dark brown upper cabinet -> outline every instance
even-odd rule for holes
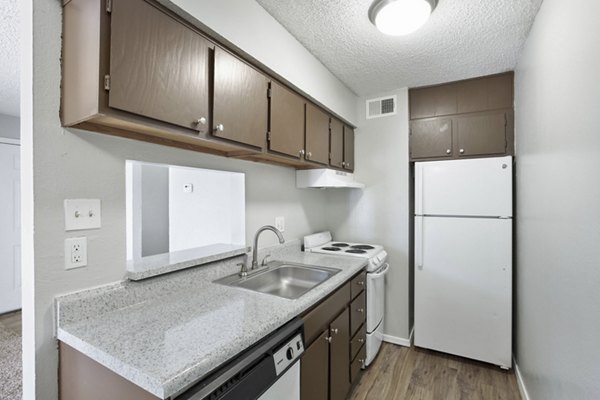
[[[355,134],[354,129],[346,125],[344,127],[344,160],[343,165],[344,169],[352,171],[354,170],[354,156],[355,148],[354,144],[355,140]]]
[[[434,117],[453,114],[457,114],[457,88],[455,84],[450,84],[424,88],[412,89],[410,95],[410,119]]]
[[[503,155],[512,155],[514,151],[513,72],[446,84],[428,88],[411,89],[409,93],[410,111],[410,160],[454,159],[464,157],[481,157]],[[455,108],[450,107],[453,98]]]
[[[108,1],[70,0],[63,2],[62,76],[60,117],[63,126],[75,128],[207,153],[299,168],[316,168],[328,165],[330,156],[329,111],[321,106],[305,107],[309,100],[280,77],[270,77],[266,67],[231,49],[196,26],[171,11],[156,0],[116,0]],[[343,123],[338,121],[335,139],[336,168],[343,168],[344,156]],[[269,99],[269,85],[272,80],[271,103]]]
[[[344,127],[343,123],[336,119],[332,118],[330,126],[330,160],[329,162],[331,166],[339,168],[343,168],[344,156]]]
[[[269,150],[293,157],[304,158],[305,154],[304,143],[305,121],[305,99],[290,90],[275,82],[271,82],[269,99],[270,107]]]
[[[457,89],[457,105],[458,107],[457,114],[467,113],[491,110],[513,108],[513,73],[505,74],[461,82],[456,85]]]
[[[412,159],[433,158],[445,157],[452,158],[453,139],[452,132],[452,118],[439,118],[437,119],[428,119],[411,121],[410,134],[410,156]]]
[[[459,157],[469,156],[500,155],[505,154],[508,150],[508,134],[509,120],[512,114],[504,112],[498,112],[479,115],[466,116],[456,119],[456,131],[458,151]]]
[[[168,16],[147,2],[136,0],[114,0],[111,19],[110,75],[109,107],[121,110],[192,129],[204,130],[208,129],[209,111],[209,50],[214,47],[204,38],[187,26]]]
[[[329,161],[329,124],[330,120],[329,115],[319,108],[310,103],[306,103],[306,132],[305,136],[306,144],[306,160],[325,165],[327,165]]]
[[[217,47],[214,56],[214,73],[213,134],[217,137],[260,148],[265,146],[268,127],[268,87],[269,83],[267,77],[252,67],[226,51]]]

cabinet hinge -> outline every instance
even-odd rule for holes
[[[112,0],[106,0],[106,12],[110,14],[112,11]]]
[[[107,91],[111,90],[110,89],[110,75],[106,74],[104,78],[104,89]]]
[[[269,130],[267,133],[267,141],[271,141],[271,133]]]
[[[272,90],[270,87],[267,91],[267,97],[270,98],[271,98],[272,94]]]

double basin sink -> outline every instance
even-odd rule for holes
[[[238,274],[231,275],[213,282],[233,287],[237,287],[277,296],[289,299],[297,299],[309,291],[338,273],[341,269],[278,261],[273,261],[268,263],[266,267],[249,272],[247,276],[242,277]]]

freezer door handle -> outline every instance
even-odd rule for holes
[[[423,268],[423,217],[417,217],[415,223],[415,262],[417,269],[422,270]]]

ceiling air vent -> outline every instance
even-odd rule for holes
[[[397,96],[388,96],[390,97],[385,97],[367,100],[366,103],[366,118],[369,119],[382,117],[394,115],[396,114],[396,108]]]

